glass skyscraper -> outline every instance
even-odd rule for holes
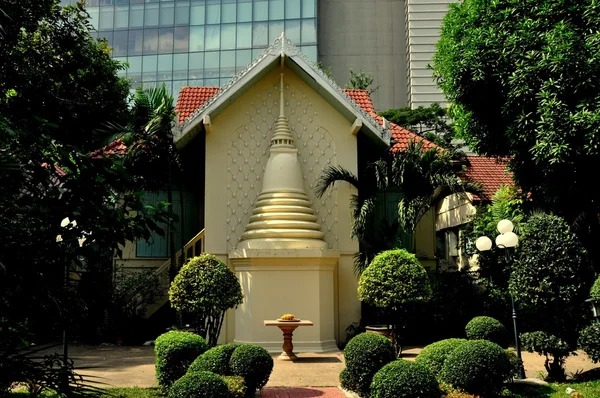
[[[122,74],[132,80],[132,86],[166,84],[176,99],[181,86],[222,86],[241,69],[247,65],[284,31],[287,37],[311,59],[317,61],[317,0],[86,0],[86,9],[96,30],[92,35],[106,38],[113,49],[113,58],[128,63],[130,67]],[[63,0],[62,5],[73,4],[77,0]]]

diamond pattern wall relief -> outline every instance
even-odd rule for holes
[[[230,135],[230,146],[228,152],[228,179],[227,186],[228,196],[227,203],[228,249],[233,250],[244,232],[256,200],[262,189],[262,178],[269,155],[270,142],[279,113],[279,79],[274,79],[269,88],[257,93],[248,109],[243,110],[246,119],[243,125]],[[316,181],[328,165],[336,165],[336,155],[335,144],[331,134],[322,127],[319,122],[321,116],[310,99],[295,86],[284,79],[285,89],[284,95],[286,115],[295,140],[302,171],[305,182],[304,188],[312,204],[330,249],[337,249],[338,235],[337,226],[338,220],[336,195],[333,190],[329,190],[325,197],[318,199],[315,194]]]

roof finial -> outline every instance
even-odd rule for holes
[[[284,75],[282,72],[280,75],[280,117],[285,117],[284,110]]]

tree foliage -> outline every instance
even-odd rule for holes
[[[434,61],[434,73],[442,90],[452,104],[452,115],[459,133],[478,154],[511,158],[510,164],[517,185],[530,194],[530,200],[540,207],[563,216],[570,223],[576,223],[581,240],[595,259],[600,258],[598,249],[600,200],[598,191],[590,188],[591,172],[600,161],[600,93],[597,87],[600,75],[600,6],[596,1],[538,0],[511,1],[507,0],[466,0],[452,5],[444,21]]]
[[[228,309],[235,308],[242,303],[243,297],[239,281],[233,272],[221,261],[216,256],[209,254],[203,254],[190,260],[181,270],[175,278],[169,290],[169,298],[172,306],[178,311],[191,317],[193,324],[201,336],[206,337],[211,348],[216,345],[224,319],[225,313]]]
[[[108,136],[104,128],[105,123],[123,123],[130,116],[127,104],[129,83],[117,75],[123,65],[111,59],[107,43],[92,38],[89,32],[91,26],[82,5],[63,8],[54,0],[9,0],[2,2],[0,15],[3,37],[0,41],[0,185],[0,317],[7,326],[0,328],[0,352],[9,357],[33,340],[38,343],[46,337],[55,338],[60,330],[81,331],[82,313],[87,312],[96,322],[104,319],[102,310],[92,316],[92,308],[82,298],[82,292],[104,298],[111,291],[113,254],[128,241],[149,237],[159,222],[167,221],[167,212],[163,205],[151,206],[143,204],[141,191],[145,183],[136,169],[131,168],[127,153],[113,152],[108,157],[93,151],[99,148]],[[8,330],[21,330],[16,344]]]
[[[574,346],[579,329],[585,324],[589,309],[585,303],[592,279],[592,273],[584,250],[565,222],[558,216],[543,214],[538,214],[531,217],[522,230],[520,243],[515,258],[509,283],[509,289],[521,311],[521,318],[526,330],[541,330],[564,340]]]
[[[453,148],[452,141],[454,137],[454,131],[453,124],[447,117],[447,112],[446,108],[442,108],[438,103],[434,103],[427,107],[421,106],[416,108],[406,107],[395,109],[390,109],[379,114],[394,123],[416,133],[425,138],[447,149]]]
[[[355,72],[351,67],[349,70],[350,76],[348,84],[344,87],[347,89],[352,89],[367,90],[373,83],[374,79],[372,75],[368,72],[361,70],[359,72]],[[370,93],[374,92],[377,88],[368,92]]]

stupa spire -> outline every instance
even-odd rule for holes
[[[303,248],[313,248],[326,249],[328,244],[323,240],[324,236],[304,189],[304,181],[298,159],[298,153],[285,112],[284,87],[284,73],[280,74],[280,83],[279,116],[275,125],[275,130],[271,139],[270,153],[264,173],[261,193],[258,197],[248,225],[237,246],[240,249]]]

